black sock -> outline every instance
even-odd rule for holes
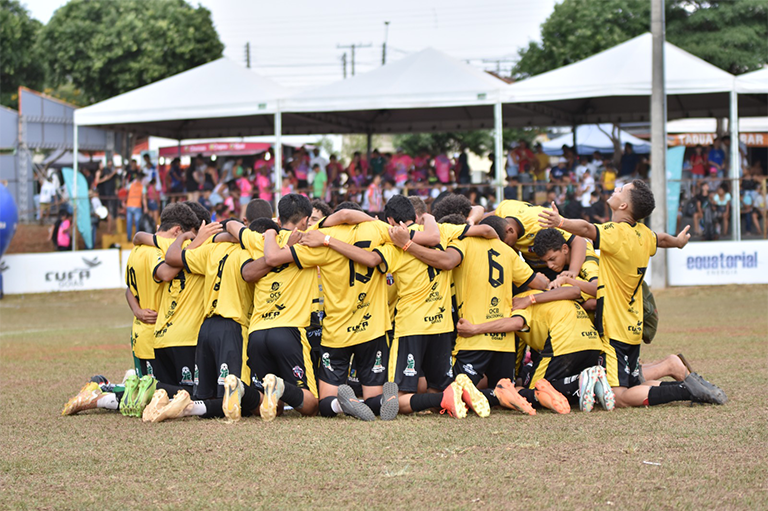
[[[535,396],[535,389],[523,388],[518,391],[520,395],[526,399],[532,405],[534,409],[539,409],[543,407],[541,405]]]
[[[284,385],[284,391],[281,399],[285,403],[298,410],[303,406],[304,398],[304,394],[302,390],[298,387],[292,384],[286,382]]]
[[[571,404],[579,402],[579,374],[562,379],[549,380],[553,388],[564,395],[568,399]]]
[[[366,399],[364,402],[373,412],[376,416],[380,415],[382,395],[379,395],[374,397]]]
[[[434,408],[440,408],[443,395],[442,393],[425,393],[421,394],[415,394],[410,397],[410,406],[412,411],[416,412]]]
[[[258,409],[261,399],[261,393],[255,387],[248,385],[244,384],[244,390],[243,395],[241,399],[241,410],[244,412],[252,412]]]
[[[211,399],[201,400],[206,407],[206,413],[201,416],[203,418],[222,418],[225,416],[223,412],[223,398],[214,398],[216,399]]]
[[[676,386],[680,384],[682,382],[674,381],[661,381],[659,386]]]
[[[487,398],[490,407],[500,406],[500,402],[498,399],[495,395],[492,389],[482,389],[481,391],[483,395]]]
[[[333,411],[331,404],[337,397],[327,397],[319,400],[319,411],[321,416],[326,417],[336,417],[337,413]]]
[[[118,408],[120,403],[124,394],[124,392],[116,392],[115,394],[118,404]]]
[[[166,383],[158,381],[155,388],[165,390],[170,398],[173,398],[178,391],[183,390],[187,390],[192,396],[191,390],[185,387]]]
[[[674,382],[676,385],[667,385],[650,387],[647,400],[648,407],[667,403],[675,401],[691,400],[691,393],[682,382]]]

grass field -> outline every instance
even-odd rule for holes
[[[496,410],[487,420],[473,417],[460,421],[435,414],[399,418],[393,422],[363,423],[350,418],[305,419],[291,413],[269,424],[249,417],[236,424],[192,418],[150,425],[112,412],[92,411],[69,417],[59,416],[63,404],[95,373],[118,379],[131,365],[128,348],[131,316],[121,291],[84,292],[6,297],[0,304],[0,508],[70,509],[183,508],[409,508],[570,509],[604,507],[619,509],[768,509],[768,398],[768,286],[672,289],[656,295],[662,319],[655,343],[642,349],[644,362],[682,351],[701,374],[726,389],[731,402],[721,407],[674,404],[653,408],[559,415],[544,412],[534,417]]]

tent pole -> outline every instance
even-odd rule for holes
[[[578,126],[577,124],[573,124],[572,126],[573,142],[572,150],[574,154],[574,156],[578,156],[577,141],[577,130]]]
[[[667,115],[667,108],[665,82],[665,53],[664,49],[665,37],[664,0],[652,0],[651,9],[652,55],[651,131],[651,186],[657,205],[651,218],[651,229],[658,233],[665,232],[667,221],[666,155],[667,145],[666,129]],[[662,289],[667,287],[666,255],[664,251],[654,260],[652,268],[652,285],[654,289]]]
[[[741,175],[741,162],[739,144],[738,94],[735,89],[730,92],[730,116],[729,125],[731,141],[730,160],[730,176],[732,180],[732,187],[731,192],[732,202],[731,213],[732,211],[731,228],[734,241],[741,241],[740,191],[740,186],[739,179]]]
[[[372,131],[371,133],[370,131],[366,133],[366,160],[370,160],[372,149]]]
[[[79,158],[78,157],[79,145],[78,132],[79,132],[77,124],[74,124],[73,145],[73,176],[72,195],[71,199],[73,207],[73,216],[71,224],[73,226],[72,231],[72,249],[74,252],[77,248],[77,232],[78,206],[77,208],[78,186]],[[57,232],[52,235],[56,236]]]
[[[503,172],[504,168],[502,165],[503,141],[502,105],[500,99],[494,104],[494,162],[495,174],[494,178],[496,182],[496,204],[500,203],[503,199]]]
[[[274,164],[275,182],[274,205],[274,212],[277,217],[278,205],[282,188],[282,148],[281,135],[282,123],[279,100],[277,102],[277,109],[274,120],[275,138],[275,143],[274,154],[275,160]]]

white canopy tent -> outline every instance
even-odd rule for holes
[[[602,124],[600,125],[581,125],[577,127],[576,138],[577,142],[576,153],[580,155],[590,155],[596,151],[603,153],[613,153],[614,147],[609,135],[613,128],[613,124]],[[562,145],[574,146],[574,140],[573,131],[541,144],[545,153],[549,155],[562,155]],[[627,143],[632,143],[635,153],[642,154],[650,153],[651,145],[646,141],[638,138],[620,129],[618,135],[622,147]]]
[[[768,94],[768,67],[738,76],[736,78],[736,92],[740,94]]]

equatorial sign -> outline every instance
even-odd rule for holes
[[[683,250],[667,249],[667,258],[669,281],[670,286],[714,285],[733,284],[768,284],[768,241],[757,240],[755,241],[727,242],[701,242],[689,243]]]

